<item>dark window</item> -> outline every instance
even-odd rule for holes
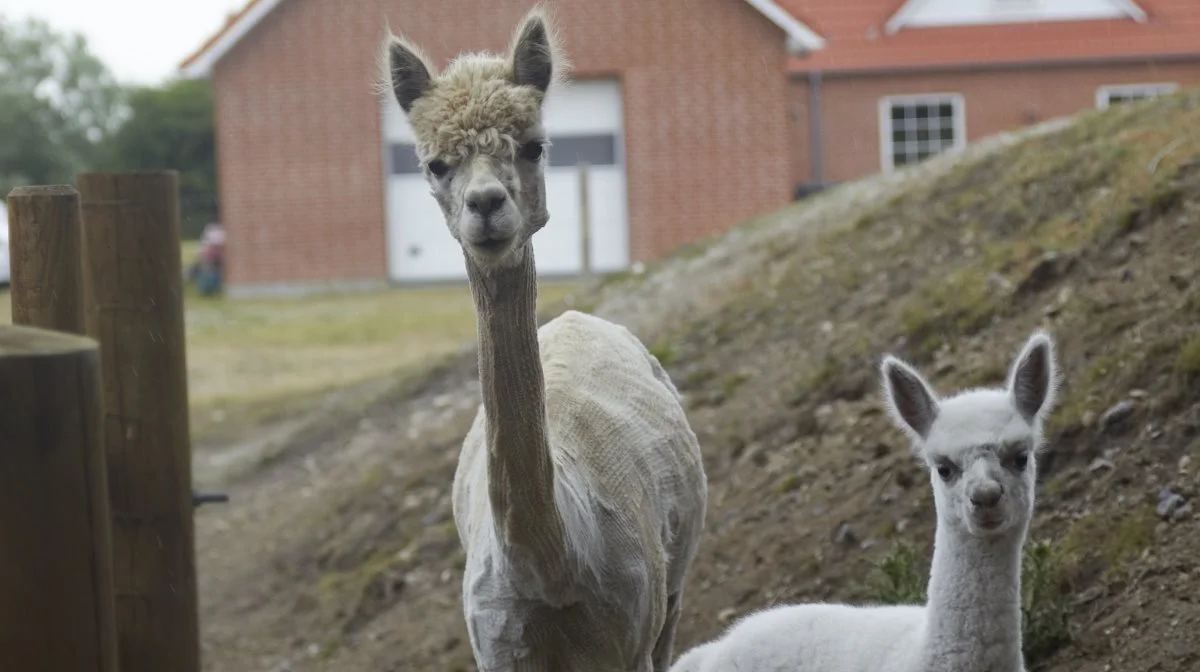
[[[594,166],[616,165],[616,138],[612,135],[596,135],[594,136],[572,136],[552,138],[549,153],[550,165],[555,167],[579,165],[582,161]],[[414,144],[396,143],[390,146],[390,175],[423,174],[423,169],[417,157]]]
[[[405,143],[396,143],[391,145],[390,158],[390,174],[394,175],[407,174],[420,174],[424,171],[417,157],[414,145]]]
[[[614,135],[604,135],[552,137],[549,152],[550,165],[555,167],[566,166],[574,166],[584,162],[593,166],[616,165],[616,139]]]
[[[891,159],[894,167],[917,163],[955,146],[955,125],[957,118],[955,106],[950,100],[916,99],[892,102],[890,112]]]

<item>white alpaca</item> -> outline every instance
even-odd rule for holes
[[[1025,672],[1021,644],[1020,576],[1022,547],[1033,511],[1037,451],[1042,447],[1042,423],[1053,406],[1057,380],[1053,341],[1041,330],[1030,337],[1013,364],[1006,389],[971,389],[942,400],[913,368],[889,354],[881,365],[884,392],[891,418],[913,439],[916,452],[929,466],[937,516],[933,562],[926,606],[853,606],[837,604],[789,605],[752,614],[731,627],[721,638],[686,652],[670,670],[679,672]]]
[[[467,557],[464,578],[464,610],[472,649],[481,671],[602,672],[665,672],[669,666],[685,578],[704,526],[707,488],[697,439],[689,425],[677,391],[660,364],[628,329],[572,310],[537,329],[533,235],[548,222],[544,178],[546,138],[541,123],[543,97],[563,69],[550,23],[537,8],[520,25],[507,57],[473,53],[455,58],[440,75],[415,45],[391,36],[386,42],[385,59],[391,91],[415,130],[418,154],[451,234],[462,248],[477,313],[482,406],[463,444],[453,488],[454,516]]]

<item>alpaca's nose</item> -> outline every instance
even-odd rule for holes
[[[502,206],[507,199],[507,193],[501,185],[494,183],[483,187],[472,189],[466,196],[466,203],[469,210],[478,215],[485,218]]]
[[[979,508],[991,508],[996,506],[999,502],[1003,493],[1003,486],[999,483],[993,482],[980,485],[971,492],[970,500],[973,505]]]

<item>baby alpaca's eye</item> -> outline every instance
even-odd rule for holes
[[[439,159],[435,159],[428,162],[427,167],[429,170],[435,177],[440,178],[444,177],[450,171],[450,166],[445,162]]]
[[[1026,468],[1028,461],[1028,453],[1021,452],[1014,455],[1011,460],[1013,467],[1016,471],[1022,471]]]
[[[937,465],[937,471],[940,477],[945,481],[951,481],[957,472],[957,468],[952,464],[948,462],[942,462]]]
[[[530,141],[521,146],[519,153],[520,158],[532,162],[538,161],[541,157],[543,153],[543,143],[540,141]]]

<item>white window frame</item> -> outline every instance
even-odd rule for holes
[[[1097,108],[1103,110],[1110,106],[1110,99],[1114,94],[1119,95],[1141,94],[1144,99],[1173,93],[1179,89],[1179,84],[1175,82],[1154,82],[1152,83],[1144,83],[1105,85],[1098,87],[1095,98]]]
[[[878,124],[880,143],[880,158],[883,172],[891,172],[897,169],[893,159],[894,150],[891,116],[893,106],[897,104],[917,104],[936,105],[948,102],[952,105],[954,138],[952,146],[938,153],[960,151],[966,144],[966,109],[964,96],[959,93],[945,92],[937,93],[887,96],[880,98],[878,106]]]

